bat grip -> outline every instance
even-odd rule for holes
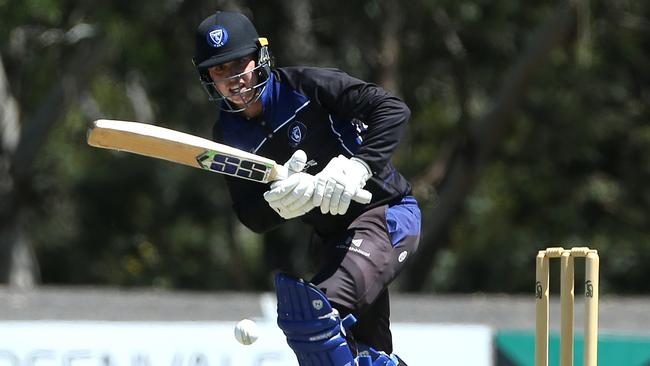
[[[359,188],[355,194],[352,198],[353,201],[363,204],[367,204],[371,202],[372,198],[372,193],[366,190]],[[276,173],[275,180],[286,179],[288,176],[297,172],[282,165],[276,165]]]
[[[366,190],[362,189],[358,189],[352,199],[354,201],[363,204],[367,204],[371,202],[372,198],[372,193]]]

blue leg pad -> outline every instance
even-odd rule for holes
[[[290,346],[296,355],[300,366],[355,366],[355,360],[345,338],[345,329],[354,323],[354,318],[341,319],[338,313],[331,305],[324,294],[312,284],[285,274],[281,273],[275,276],[275,284],[278,303],[278,325],[283,331]],[[342,326],[345,321],[346,326]]]

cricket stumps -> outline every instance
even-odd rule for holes
[[[538,252],[536,259],[536,279],[535,286],[536,308],[536,331],[535,366],[548,366],[549,338],[549,258],[560,258],[561,274],[560,303],[560,366],[573,366],[574,347],[574,257],[585,258],[585,317],[584,340],[584,366],[597,366],[598,314],[599,257],[596,250],[584,247],[566,249],[559,247],[552,247]]]

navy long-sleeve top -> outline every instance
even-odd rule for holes
[[[317,208],[302,216],[302,220],[312,226],[322,235],[330,235],[345,229],[349,223],[362,212],[379,205],[398,202],[410,193],[410,184],[391,164],[390,159],[403,133],[404,127],[410,116],[410,111],[404,102],[376,85],[362,81],[336,69],[301,67],[274,68],[261,97],[263,111],[260,116],[250,119],[239,113],[222,112],[213,130],[216,141],[272,159],[281,164],[290,158],[295,150],[301,149],[306,152],[308,160],[313,160],[316,164],[308,168],[307,173],[316,174],[325,167],[332,158],[341,154],[349,157],[354,156],[366,162],[374,174],[364,188],[373,193],[371,204],[363,205],[353,202],[345,215],[325,215]],[[263,198],[263,193],[269,189],[268,185],[226,176],[227,184],[237,216],[247,227],[256,232],[265,232],[286,221],[271,209]]]

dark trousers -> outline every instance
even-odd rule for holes
[[[353,347],[356,341],[364,343],[378,350],[391,354],[393,350],[390,326],[390,311],[388,286],[402,270],[408,261],[416,252],[419,241],[419,235],[409,235],[394,244],[387,226],[386,215],[387,206],[381,206],[370,210],[357,217],[349,226],[338,234],[324,238],[315,234],[311,243],[313,256],[320,269],[311,282],[324,292],[331,303],[343,317],[350,313],[354,314],[358,321],[350,330],[349,338]]]

